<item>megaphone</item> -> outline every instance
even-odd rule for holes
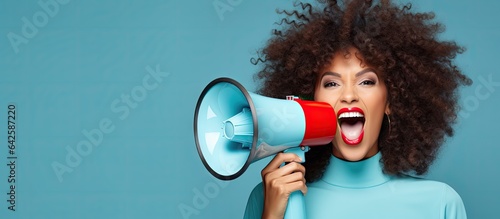
[[[229,78],[218,78],[209,83],[201,93],[196,106],[194,120],[194,134],[196,146],[200,157],[207,170],[214,176],[222,180],[232,180],[243,174],[250,164],[256,161],[283,151],[295,153],[305,162],[304,153],[308,150],[308,146],[325,145],[332,141],[336,132],[337,122],[334,110],[328,103],[302,100],[294,96],[288,96],[284,99],[271,98],[249,92],[238,82]],[[302,192],[294,192],[290,197],[285,216],[290,215],[305,215],[304,210],[303,197],[293,205],[294,196],[302,196]],[[293,209],[300,211],[297,213],[290,213]],[[291,217],[296,218],[306,218],[303,216]]]

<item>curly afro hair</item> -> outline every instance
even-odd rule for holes
[[[264,48],[259,51],[259,58],[250,60],[254,64],[262,66],[255,78],[260,82],[259,94],[279,98],[292,94],[308,99],[313,97],[317,78],[321,70],[330,63],[334,54],[339,51],[348,53],[350,47],[356,48],[362,55],[364,62],[381,72],[381,76],[387,86],[389,103],[391,109],[390,124],[385,117],[379,137],[379,147],[385,172],[389,174],[424,174],[435,159],[446,136],[452,136],[458,108],[458,88],[462,85],[471,85],[471,80],[460,71],[453,61],[457,54],[463,53],[464,49],[455,42],[438,40],[437,35],[445,29],[440,23],[433,21],[434,13],[411,13],[411,4],[399,6],[387,0],[375,1],[369,0],[321,1],[317,4],[297,2],[293,11],[277,10],[278,13],[286,15],[279,24],[281,29],[273,29],[273,35]],[[322,146],[312,147],[310,152],[306,153],[306,181],[311,182],[317,180],[323,175],[332,152],[332,144]]]

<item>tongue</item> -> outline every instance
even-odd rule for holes
[[[349,139],[349,140],[353,140],[357,139],[360,135],[362,131],[363,127],[363,123],[361,121],[357,121],[359,122],[353,123],[343,122],[341,125],[341,130],[345,137]]]

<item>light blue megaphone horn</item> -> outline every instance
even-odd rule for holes
[[[295,153],[305,162],[304,153],[308,151],[308,146],[325,145],[332,141],[336,131],[337,121],[334,110],[328,103],[302,100],[293,96],[288,96],[284,99],[269,98],[249,92],[238,82],[229,78],[218,78],[209,83],[201,93],[196,106],[194,120],[194,133],[197,150],[204,165],[211,174],[222,180],[232,180],[240,176],[248,167],[252,163],[258,160],[275,154],[282,151]],[[305,218],[305,210],[304,197],[299,190],[290,195],[285,215],[285,219],[298,218]]]

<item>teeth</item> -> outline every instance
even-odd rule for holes
[[[347,118],[360,117],[364,117],[364,115],[358,112],[347,112],[343,113],[339,115],[339,119],[342,118]]]

